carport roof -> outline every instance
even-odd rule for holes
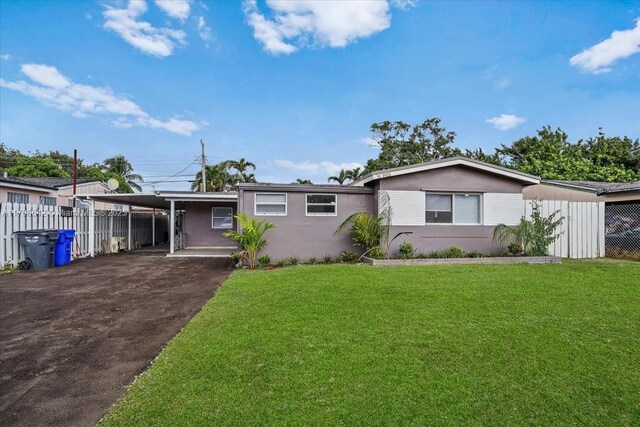
[[[237,192],[208,192],[204,193],[185,191],[161,192],[137,193],[90,194],[78,195],[80,199],[90,199],[110,203],[160,209],[170,209],[170,201],[181,202],[236,202],[238,197]]]

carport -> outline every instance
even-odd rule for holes
[[[168,256],[177,257],[187,256],[192,257],[226,257],[237,248],[233,241],[224,237],[224,230],[236,227],[233,217],[237,211],[237,203],[238,195],[234,192],[212,192],[200,193],[185,191],[167,192],[160,191],[147,193],[124,193],[79,195],[78,197],[88,202],[91,212],[89,224],[91,238],[94,238],[95,222],[95,201],[101,201],[129,206],[129,210],[135,207],[166,211],[169,215],[169,251]],[[132,251],[133,247],[131,228],[131,215],[128,215],[127,249]],[[216,224],[216,213],[224,211],[227,216],[226,222]],[[90,247],[95,248],[94,242],[90,242]],[[152,226],[155,231],[155,216]],[[89,256],[94,256],[93,248]]]

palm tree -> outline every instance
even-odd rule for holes
[[[229,174],[229,164],[227,160],[213,165],[206,165],[206,178],[205,189],[206,191],[219,192],[227,191],[235,187],[237,183],[237,176]],[[195,177],[195,181],[193,182],[191,187],[192,191],[201,191],[202,173],[198,172]]]
[[[295,184],[300,184],[311,185],[313,184],[311,180],[307,179],[296,178]]]
[[[360,177],[364,175],[364,172],[361,167],[355,167],[354,169],[348,170],[346,172],[350,180],[355,181],[359,179]]]
[[[136,183],[144,181],[141,175],[133,173],[133,168],[130,162],[122,155],[117,155],[112,157],[105,159],[102,166],[103,172],[114,173],[123,178],[128,183],[131,188],[141,191],[141,187]]]
[[[348,171],[344,169],[341,169],[339,174],[336,176],[331,176],[328,178],[328,182],[334,181],[338,183],[340,185],[344,185],[344,182],[351,179],[349,175],[348,176]]]
[[[255,171],[256,167],[254,163],[246,160],[245,158],[241,158],[237,161],[233,160],[226,161],[229,167],[236,170],[237,182],[255,182],[255,175],[252,173],[247,173],[249,169]]]

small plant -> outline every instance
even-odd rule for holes
[[[520,245],[515,243],[512,243],[507,246],[507,254],[511,256],[522,255],[522,249]]]
[[[274,225],[263,220],[258,220],[254,218],[250,218],[245,212],[235,216],[242,231],[228,230],[223,235],[239,242],[244,250],[239,255],[247,261],[249,268],[254,269],[256,266],[256,256],[258,251],[266,246],[266,240],[263,238],[267,231],[275,227]]]
[[[354,252],[345,250],[341,253],[339,258],[340,262],[348,263],[349,262],[356,262],[359,258],[359,256]]]
[[[286,265],[286,260],[279,260],[276,264],[277,267],[281,268],[286,266],[287,264]]]
[[[449,252],[446,250],[435,250],[426,254],[426,258],[449,258]]]
[[[502,244],[509,242],[518,246],[520,252],[526,256],[544,256],[548,255],[548,247],[559,238],[562,232],[556,233],[556,231],[563,221],[563,216],[557,217],[560,212],[559,210],[552,213],[548,217],[543,217],[541,211],[541,203],[535,199],[532,203],[532,208],[530,219],[522,217],[518,225],[511,226],[503,224],[499,224],[495,226],[493,236],[493,241]]]
[[[294,266],[297,265],[298,265],[299,259],[295,257],[290,257],[288,260],[290,265]]]
[[[8,263],[7,263],[0,267],[0,273],[7,273],[12,272],[17,270],[17,268],[12,265],[14,264]]]
[[[422,252],[418,252],[415,258],[422,259],[430,258],[429,253]]]
[[[376,246],[372,248],[371,248],[367,254],[367,256],[373,259],[382,259],[386,258],[386,254],[382,249],[380,246]]]
[[[460,258],[465,257],[465,253],[463,249],[461,247],[455,246],[451,246],[448,251],[450,256],[448,257],[453,258]]]
[[[269,255],[265,254],[261,256],[260,256],[258,260],[258,264],[260,268],[264,268],[269,266],[271,263],[271,258]]]
[[[474,250],[467,253],[466,256],[470,258],[480,258],[484,257],[484,254],[482,252],[475,250]]]
[[[409,242],[404,241],[400,246],[398,255],[400,259],[410,259],[414,257],[415,251],[413,245]]]
[[[317,261],[316,257],[310,257],[308,261],[307,260],[307,264],[312,265],[316,264],[317,262]]]
[[[324,256],[323,259],[324,264],[331,264],[333,262],[333,258],[332,255],[328,254]]]

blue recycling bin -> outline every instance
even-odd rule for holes
[[[75,234],[75,230],[71,229],[60,229],[58,239],[55,245],[54,256],[54,266],[62,266],[70,264],[71,261],[72,245]]]

